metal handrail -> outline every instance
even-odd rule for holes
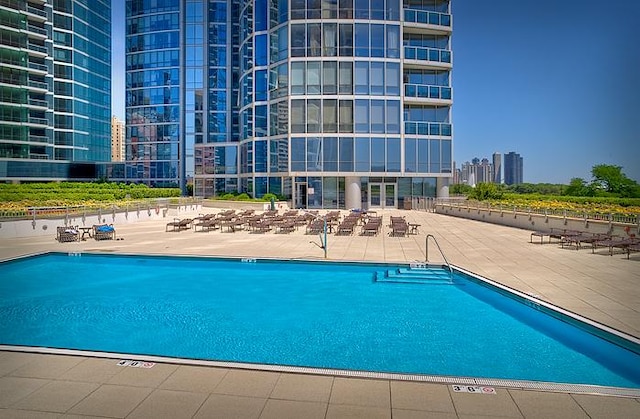
[[[327,259],[328,246],[327,239],[327,230],[328,230],[326,214],[322,216],[314,214],[307,210],[302,209],[303,213],[312,215],[316,220],[323,220],[324,224],[323,225],[323,233],[319,233],[320,244],[313,241],[309,242],[316,245],[323,250],[324,254],[324,258]],[[324,235],[324,240],[323,238]]]
[[[436,245],[448,268],[451,274],[453,274],[453,271],[447,259],[439,245],[436,238],[431,234],[427,234],[425,241],[425,262],[427,263],[429,262],[428,251],[428,246],[429,238],[431,237]]]

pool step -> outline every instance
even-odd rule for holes
[[[434,285],[443,284],[454,284],[450,273],[447,269],[439,268],[420,269],[404,268],[400,268],[398,269],[389,269],[385,271],[380,271],[376,272],[375,281],[378,282],[403,283],[409,283],[430,284]]]

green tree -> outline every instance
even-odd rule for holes
[[[450,186],[449,190],[451,194],[470,195],[473,191],[473,187],[470,186],[466,184],[454,184]]]
[[[593,188],[590,187],[584,179],[575,177],[577,178],[572,178],[569,185],[566,189],[564,195],[571,196],[593,196],[594,193]]]
[[[622,167],[613,165],[600,164],[592,167],[591,173],[593,178],[592,185],[597,188],[625,197],[632,197],[638,192],[638,183],[627,177],[622,171]]]
[[[476,185],[472,192],[469,196],[469,198],[475,199],[480,201],[488,199],[501,199],[504,194],[500,186],[494,183],[481,183],[476,184]]]

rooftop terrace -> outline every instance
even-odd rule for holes
[[[561,417],[608,418],[640,417],[640,399],[561,392],[533,391],[510,387],[496,387],[496,395],[455,392],[451,385],[382,379],[369,379],[188,365],[162,362],[149,369],[117,366],[118,359],[103,359],[86,356],[23,353],[0,350],[0,417],[69,418],[91,417],[166,418],[244,417],[251,418],[376,418]],[[425,234],[433,234],[451,263],[636,337],[640,337],[640,254],[610,256],[605,248],[592,254],[590,250],[561,249],[559,245],[530,243],[529,231],[425,212],[388,210],[379,212],[385,219],[383,231],[377,236],[328,236],[328,259],[336,260],[406,262],[425,259]],[[0,259],[47,251],[80,252],[101,252],[322,259],[323,251],[309,241],[318,241],[317,236],[304,235],[304,228],[288,234],[212,231],[164,232],[168,219],[116,225],[118,240],[58,243],[51,237],[0,240]],[[402,216],[420,225],[417,236],[389,237],[387,225],[390,215]],[[430,248],[431,262],[441,262],[439,254]]]

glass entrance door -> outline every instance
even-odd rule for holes
[[[396,186],[395,184],[384,184],[384,207],[389,208],[397,208]]]
[[[295,208],[299,208],[306,209],[307,207],[307,184],[305,183],[297,183],[296,185]]]
[[[369,183],[369,208],[397,208],[397,204],[396,183]]]
[[[375,207],[373,208],[381,207],[382,201],[382,184],[376,183],[371,183],[369,190],[369,207]]]

